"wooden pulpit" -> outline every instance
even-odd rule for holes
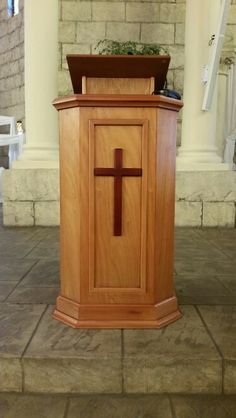
[[[54,103],[60,114],[60,174],[61,196],[61,290],[53,317],[75,328],[156,328],[164,326],[181,317],[173,286],[174,234],[176,134],[176,116],[182,105],[181,101],[151,94],[153,90],[163,86],[170,57],[140,57],[69,56],[68,60],[75,94],[56,99]]]

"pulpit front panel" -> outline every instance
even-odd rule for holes
[[[87,143],[88,161],[88,187],[89,191],[88,202],[88,259],[84,261],[88,264],[88,268],[83,268],[84,274],[88,275],[88,279],[82,290],[82,298],[85,303],[116,303],[140,299],[145,304],[153,298],[147,270],[147,255],[152,246],[148,237],[148,211],[150,211],[148,199],[148,184],[150,173],[148,166],[150,151],[153,155],[155,139],[149,140],[150,118],[137,118],[137,112],[133,109],[126,110],[109,109],[109,116],[106,109],[100,109],[89,114],[86,119],[83,114],[83,122],[81,140]],[[151,179],[149,188],[152,188],[153,194],[149,194],[149,198],[154,199],[154,186]],[[147,116],[140,111],[138,116]],[[90,113],[85,108],[82,113]],[[153,210],[152,215],[156,216]]]
[[[145,263],[146,243],[144,232],[146,228],[146,198],[143,205],[141,197],[145,197],[147,185],[146,161],[147,157],[147,141],[145,129],[146,121],[119,121],[99,120],[90,122],[90,196],[94,213],[91,212],[90,235],[95,237],[90,246],[90,290],[120,289],[124,288],[145,289],[146,278],[142,276],[141,265]],[[122,151],[123,157],[122,168],[114,169],[117,150]],[[126,176],[125,168],[142,170],[142,174],[138,176],[132,176],[132,170],[130,176]],[[115,230],[116,222],[120,222],[120,231],[118,236]],[[96,175],[97,168],[105,168],[104,174]],[[118,190],[117,181],[121,182]],[[112,168],[109,175],[108,168]]]

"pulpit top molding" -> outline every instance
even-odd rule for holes
[[[151,107],[162,108],[174,111],[179,111],[183,106],[183,102],[179,100],[174,99],[159,95],[109,95],[77,94],[73,94],[75,95],[63,96],[55,99],[53,103],[54,107],[58,110],[66,109],[76,107]]]

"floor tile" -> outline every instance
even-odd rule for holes
[[[224,389],[225,393],[236,393],[236,306],[198,306],[201,314],[209,329],[211,334],[224,358]]]
[[[34,330],[42,314],[45,309],[45,305],[20,305],[14,304],[2,303],[0,306],[0,356],[2,357],[9,358],[20,357],[29,341]]]
[[[65,411],[66,405],[66,398],[60,397],[52,397],[48,396],[42,397],[35,395],[25,395],[21,396],[11,395],[6,395],[0,394],[0,417],[3,418],[64,418]]]
[[[157,357],[159,358],[174,354],[175,352],[175,358],[181,357],[193,359],[193,358],[204,359],[206,356],[210,359],[218,359],[219,357],[218,353],[194,307],[191,306],[179,307],[183,313],[183,317],[170,326],[161,329],[129,330],[124,330],[124,357],[144,358]]]
[[[220,282],[216,277],[212,276],[200,277],[195,277],[190,275],[182,276],[181,274],[176,276],[175,281],[175,287],[177,295],[178,301],[181,304],[201,304],[205,305],[207,304],[211,305],[224,304],[235,304],[235,295]]]
[[[16,356],[16,358],[13,356],[6,358],[6,353],[5,355],[1,354],[0,357],[0,392],[21,392],[22,390],[22,378],[23,380],[22,371],[22,367],[21,362],[19,356]]]
[[[222,381],[220,374],[222,362],[221,358],[216,349],[198,315],[194,308],[190,306],[182,308],[184,317],[170,326],[159,330],[124,330],[124,384],[126,393],[141,393],[182,392],[195,393],[220,393],[221,389]]]
[[[8,258],[10,259],[5,259],[1,257],[0,262],[0,282],[3,281],[18,281],[24,277],[27,273],[32,268],[36,261],[37,260],[16,259],[12,257]]]
[[[47,248],[42,246],[37,246],[31,249],[31,251],[27,254],[27,258],[33,258],[52,259],[58,259],[59,257],[59,250],[57,244],[56,246],[52,246]]]
[[[121,358],[121,330],[83,329],[74,329],[65,325],[60,322],[53,319],[52,316],[53,308],[49,307],[45,313],[35,334],[26,352],[25,356],[32,357],[65,358],[77,358],[88,359],[101,358],[105,359],[110,357],[115,358]]]
[[[186,252],[186,257],[178,260],[177,258],[175,261],[175,267],[177,274],[184,275],[193,275],[201,277],[205,277],[210,276],[217,274],[226,274],[224,273],[234,274],[235,270],[235,265],[232,265],[231,261],[225,260],[221,261],[217,259],[201,260],[195,260],[194,258],[188,257],[188,255]]]
[[[192,397],[182,396],[184,397],[176,396],[171,396],[174,407],[175,413],[176,418],[236,418],[236,396],[229,397],[217,396],[209,396],[205,397],[201,396]]]
[[[97,392],[120,393],[122,389],[121,362],[121,330],[91,330],[73,329],[57,321],[52,318],[52,308],[48,308],[24,356],[25,386],[29,391],[52,392],[72,392],[89,393]]]
[[[55,304],[60,291],[59,287],[27,287],[17,286],[16,288],[7,299],[7,302],[13,303],[24,304]],[[1,291],[1,284],[0,286],[0,293]]]
[[[20,286],[35,287],[58,287],[60,283],[59,260],[42,260],[42,259],[37,262],[32,269],[21,282]]]
[[[68,413],[68,418],[171,418],[172,416],[169,401],[166,396],[152,396],[147,396],[134,397],[106,396],[100,396],[71,398]]]
[[[7,257],[22,258],[26,256],[32,251],[35,246],[35,242],[31,242],[30,240],[26,242],[14,242],[14,240],[9,240],[11,241],[0,242],[0,251],[1,257]]]
[[[0,302],[4,301],[9,295],[16,286],[18,282],[12,281],[10,282],[0,281]]]
[[[67,357],[48,358],[50,357],[38,358],[30,358],[24,357],[23,361],[25,385],[26,392],[51,393],[122,393],[122,388],[121,359],[115,358],[91,358],[73,358]]]
[[[209,329],[211,334],[220,350],[224,358],[231,359],[236,359],[236,306],[199,306],[199,310],[206,324]]]

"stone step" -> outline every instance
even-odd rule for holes
[[[232,328],[236,321],[236,306],[182,306],[183,318],[171,325],[160,330],[74,330],[52,319],[53,306],[1,303],[0,308],[0,391],[44,393],[50,394],[63,393],[92,394],[159,394],[163,393],[196,394],[207,394],[236,393],[236,359],[235,335]]]
[[[65,395],[2,394],[0,396],[0,414],[1,418],[41,418],[45,417],[56,418],[134,418],[204,418],[235,418],[236,404],[236,396],[204,395],[185,396],[175,395],[169,396],[165,395],[73,395],[69,396]]]

